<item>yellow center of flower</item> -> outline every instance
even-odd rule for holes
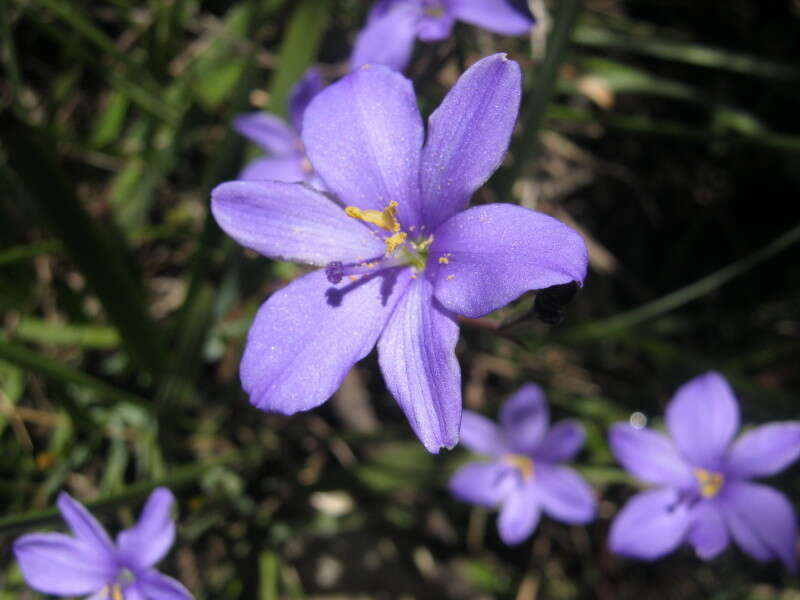
[[[518,471],[522,476],[525,481],[530,481],[534,476],[535,472],[533,460],[527,456],[518,454],[506,454],[503,459]]]
[[[106,598],[110,600],[124,600],[124,597],[121,584],[117,583],[108,585],[103,590],[104,594],[103,598]]]
[[[693,473],[699,484],[701,495],[705,498],[713,498],[719,493],[724,483],[724,478],[722,474],[701,468],[694,468]]]
[[[439,18],[444,16],[444,10],[441,5],[438,4],[433,6],[428,7],[425,11],[426,15],[433,18]]]
[[[385,239],[386,249],[387,256],[391,256],[395,252],[396,248],[404,243],[407,237],[406,233],[401,231],[401,226],[396,216],[398,203],[393,201],[389,204],[387,208],[381,211],[371,209],[365,210],[352,206],[345,207],[345,212],[347,216],[373,224],[393,234]]]

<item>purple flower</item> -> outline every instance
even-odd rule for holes
[[[319,187],[319,182],[306,156],[301,138],[303,115],[310,102],[325,86],[319,71],[312,67],[293,88],[289,101],[290,125],[274,114],[258,111],[237,116],[234,120],[234,129],[240,134],[263,149],[270,156],[253,160],[243,169],[238,178],[242,180],[269,180],[291,182],[305,182]]]
[[[119,533],[115,545],[105,530],[85,508],[66,493],[59,494],[57,505],[74,536],[57,533],[35,533],[22,536],[15,541],[13,550],[27,584],[37,591],[58,596],[72,596],[92,594],[90,600],[185,600],[193,597],[178,581],[161,574],[152,567],[167,554],[174,541],[175,527],[169,513],[174,500],[172,493],[167,488],[157,488],[151,494],[136,525]]]
[[[365,64],[381,64],[402,72],[408,65],[416,38],[428,42],[443,40],[449,37],[455,21],[460,20],[500,34],[509,35],[523,35],[530,30],[534,22],[524,0],[379,0],[370,11],[366,27],[359,33],[349,62],[353,70]]]
[[[457,444],[461,412],[460,372],[454,351],[458,336],[457,314],[476,317],[490,313],[527,291],[584,279],[587,266],[586,246],[578,233],[549,216],[506,203],[467,208],[471,195],[498,168],[509,142],[521,98],[519,65],[500,54],[484,58],[466,71],[429,120],[426,139],[411,81],[383,66],[361,68],[321,92],[305,112],[303,140],[312,164],[336,198],[303,185],[272,182],[227,182],[212,192],[212,211],[219,225],[238,242],[266,256],[325,267],[304,276],[271,296],[261,307],[250,330],[241,366],[241,380],[253,404],[261,409],[289,414],[319,406],[334,393],[352,365],[366,356],[377,343],[380,367],[386,382],[422,442],[431,453]]]
[[[691,380],[679,389],[667,407],[666,424],[672,439],[660,433],[622,423],[612,426],[610,436],[612,449],[618,461],[632,474],[647,483],[663,486],[635,495],[625,506],[612,523],[609,546],[616,553],[644,560],[653,560],[672,551],[686,539],[702,560],[711,559],[726,549],[731,536],[741,549],[759,561],[779,558],[789,570],[795,570],[797,531],[795,515],[790,502],[780,493],[767,486],[750,482],[750,478],[776,474],[800,456],[800,422],[774,423],[755,428],[731,442],[739,427],[739,407],[727,381],[719,374],[711,372]]]
[[[473,451],[493,457],[490,462],[471,462],[460,468],[453,476],[449,485],[453,494],[461,500],[488,507],[500,507],[498,528],[501,539],[508,545],[517,544],[531,535],[537,526],[542,512],[559,521],[574,524],[588,523],[594,519],[596,504],[591,487],[574,470],[556,464],[572,459],[583,446],[585,434],[580,424],[570,421],[561,421],[548,430],[549,420],[548,409],[541,387],[527,383],[504,403],[500,411],[500,428],[485,417],[471,411],[464,411],[461,429],[461,442]]]

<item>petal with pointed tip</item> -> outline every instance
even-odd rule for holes
[[[637,429],[626,423],[619,423],[612,426],[610,432],[610,445],[616,459],[630,473],[641,480],[648,483],[690,487],[694,485],[694,479],[690,467],[677,451],[671,440],[661,433],[646,429]]]
[[[727,456],[725,472],[737,478],[744,479],[773,475],[785,469],[800,456],[800,422],[785,422],[768,424],[756,428],[744,434],[734,443]]]
[[[392,202],[398,202],[397,216],[404,229],[418,224],[419,206],[419,167],[423,136],[423,127],[411,82],[400,74],[378,65],[361,68],[328,87],[315,97],[305,112],[303,136],[308,157],[327,187],[337,195],[342,203],[364,209],[384,210]]]
[[[503,503],[498,519],[498,529],[501,539],[508,545],[515,545],[525,540],[533,533],[537,526],[541,515],[541,509],[538,502],[534,484],[528,483],[509,495]]]
[[[511,0],[450,0],[450,9],[458,19],[490,31],[505,35],[523,35],[529,32],[534,23],[533,18],[523,1]]]
[[[153,566],[165,556],[173,544],[175,537],[175,525],[171,516],[171,510],[174,500],[171,491],[162,487],[158,487],[150,495],[135,526],[123,531],[118,535],[117,544],[120,554],[128,565],[134,565],[140,569],[146,569]]]
[[[717,499],[700,500],[691,510],[691,525],[689,531],[689,541],[695,549],[698,557],[704,560],[711,560],[727,548],[729,544],[729,537]]]
[[[719,470],[728,447],[739,427],[739,408],[733,393],[727,381],[718,373],[710,372],[691,380],[680,387],[667,407],[666,414],[667,427],[679,451],[695,466],[713,470]]]
[[[491,204],[471,208],[451,217],[434,231],[434,240],[430,249],[429,264],[441,258],[443,264],[435,263],[435,295],[446,308],[458,314],[473,318],[485,315],[511,302],[525,292],[575,281],[582,283],[586,273],[588,261],[587,249],[583,240],[577,232],[552,217],[518,206],[507,204]]]
[[[419,17],[419,9],[411,3],[379,2],[370,13],[367,24],[358,34],[350,59],[350,70],[355,70],[367,64],[384,65],[400,73],[407,67],[411,57],[417,30],[417,21]]]
[[[458,326],[453,316],[441,308],[433,298],[433,286],[424,276],[411,281],[405,294],[398,303],[378,343],[379,364],[388,388],[401,407],[416,434],[430,452],[436,453],[442,448],[452,448],[458,441],[461,417],[460,369],[455,354],[455,346],[459,336]]]
[[[521,74],[519,65],[502,54],[495,54],[476,62],[461,77],[429,119],[427,140],[423,151],[422,166],[423,221],[429,229],[433,229],[453,215],[466,208],[472,195],[498,168],[507,150],[518,112],[521,95]]]
[[[527,455],[531,455],[545,435],[549,422],[549,411],[543,391],[537,384],[528,383],[519,388],[504,402],[500,410],[500,422],[511,452]]]
[[[342,208],[325,195],[307,186],[292,183],[235,181],[221,184],[212,191],[212,212],[219,226],[239,243],[267,257],[322,266],[333,261],[352,262],[382,256],[385,252],[385,244],[364,223],[348,217]]]
[[[596,508],[596,501],[591,487],[583,478],[570,468],[542,463],[535,463],[535,472],[534,479],[540,504],[544,512],[554,519],[571,524],[582,524],[590,522],[595,518]]]
[[[585,438],[585,430],[579,422],[567,420],[556,423],[547,433],[535,450],[534,455],[536,459],[553,463],[571,460],[582,449]]]

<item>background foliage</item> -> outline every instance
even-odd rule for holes
[[[257,412],[240,391],[236,370],[247,327],[260,301],[301,272],[298,267],[254,257],[224,237],[208,215],[209,189],[232,177],[252,152],[229,128],[233,114],[261,108],[283,114],[288,90],[309,64],[321,63],[328,78],[339,77],[369,3],[355,0],[240,0],[236,2],[182,0],[1,0],[0,5],[0,315],[0,600],[31,599],[10,553],[11,540],[22,531],[60,526],[52,505],[59,489],[72,491],[113,527],[129,525],[145,495],[157,484],[170,485],[180,500],[179,542],[163,569],[177,576],[202,599],[349,598],[715,598],[800,598],[798,581],[773,564],[757,565],[733,549],[711,563],[701,563],[686,549],[651,565],[610,556],[604,544],[610,518],[635,488],[610,457],[605,438],[607,426],[638,411],[655,423],[678,384],[706,369],[722,370],[738,391],[746,423],[797,418],[800,334],[800,207],[799,6],[797,1],[564,0],[534,7],[551,15],[529,40],[499,38],[463,25],[445,44],[419,46],[410,72],[427,115],[467,64],[494,51],[508,51],[527,71],[524,110],[507,163],[474,201],[514,200],[579,227],[591,247],[591,275],[561,326],[551,327],[529,320],[498,330],[497,323],[526,314],[532,297],[486,320],[465,324],[459,349],[467,406],[493,416],[505,395],[526,380],[545,386],[557,417],[579,417],[590,433],[580,466],[602,498],[596,524],[571,528],[545,520],[532,541],[512,549],[501,546],[491,514],[453,501],[444,485],[466,453],[425,454],[382,385],[373,356],[357,367],[331,402],[315,412],[288,418]],[[800,506],[796,466],[776,482]]]

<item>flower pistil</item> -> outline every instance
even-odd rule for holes
[[[535,473],[534,462],[530,457],[520,454],[507,454],[503,457],[505,461],[516,469],[522,476],[525,481],[529,481],[533,479]]]

